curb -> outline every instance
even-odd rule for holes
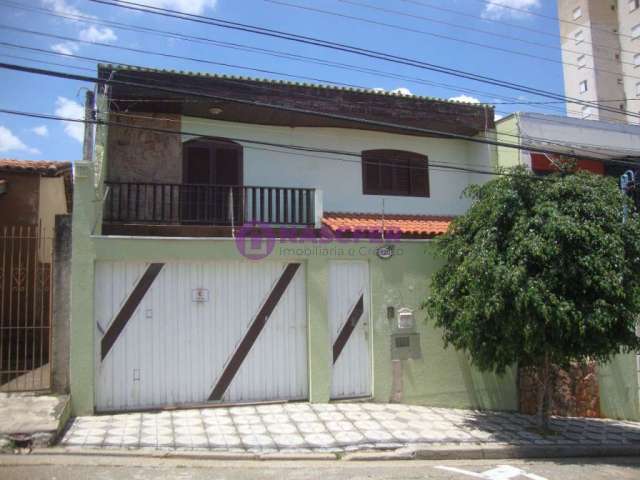
[[[427,448],[411,447],[415,459],[424,460],[469,460],[490,459],[494,460],[505,459],[561,458],[594,457],[640,457],[640,445],[577,445],[565,444],[563,445],[542,445],[520,446],[506,445],[484,446],[445,446],[441,447],[431,446]]]
[[[211,451],[174,451],[140,450],[73,449],[56,447],[34,449],[32,453],[21,458],[29,458],[34,461],[47,456],[58,457],[66,456],[84,458],[100,457],[104,459],[113,458],[133,458],[191,460],[240,461],[336,461],[362,462],[385,461],[429,460],[486,460],[615,457],[640,457],[640,444],[634,445],[545,445],[517,446],[502,444],[484,446],[478,445],[457,445],[439,446],[431,445],[409,446],[394,450],[364,451],[341,453],[319,452],[315,453],[277,452],[262,453]],[[17,462],[21,456],[1,455],[0,460],[15,457]]]
[[[273,452],[263,453],[241,452],[209,451],[174,451],[148,450],[75,449],[60,447],[34,449],[29,456],[33,458],[48,456],[56,456],[60,457],[69,456],[84,458],[98,457],[107,458],[133,458],[211,460],[228,461],[266,461],[270,460],[289,461],[298,461],[309,460],[313,461],[326,460],[338,460],[339,456],[334,453],[321,452],[315,453],[303,452],[299,453],[291,452]]]

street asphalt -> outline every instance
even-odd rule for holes
[[[339,480],[435,479],[460,480],[478,478],[489,480],[598,480],[602,479],[633,480],[640,478],[640,458],[615,458],[525,461],[491,461],[487,460],[469,461],[416,461],[356,462],[334,461],[224,461],[193,459],[169,459],[130,457],[124,458],[64,455],[2,455],[0,459],[0,477],[4,480],[22,479],[37,480],[83,480],[87,479],[114,480],[128,479],[145,480],[174,480],[251,480],[262,479]]]

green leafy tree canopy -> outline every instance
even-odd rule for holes
[[[635,328],[640,312],[640,218],[631,201],[619,190],[614,179],[583,172],[562,176],[535,177],[521,167],[483,185],[469,187],[466,193],[473,202],[466,214],[457,218],[448,233],[436,241],[438,252],[446,262],[433,278],[430,297],[423,303],[428,314],[442,330],[445,344],[468,352],[474,364],[481,370],[501,373],[511,365],[542,367],[550,363],[563,366],[570,362],[591,359],[605,361],[616,353],[632,351],[640,347]],[[623,208],[629,211],[624,221]]]

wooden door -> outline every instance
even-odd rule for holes
[[[242,211],[241,196],[241,189],[236,187],[242,186],[242,150],[241,146],[232,142],[195,140],[185,143],[184,148],[182,202],[182,220],[187,223],[226,225],[241,223],[240,215]],[[233,217],[231,206],[233,202]]]

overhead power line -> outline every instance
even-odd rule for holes
[[[44,61],[40,59],[31,58],[18,55],[7,54],[5,53],[0,53],[0,56],[8,58],[15,59],[32,62],[44,65],[55,66],[70,68],[90,72],[94,72],[94,69],[75,65]]]
[[[556,16],[551,16],[523,8],[499,2],[487,0],[473,0],[479,3],[493,5],[497,7],[526,14],[529,15],[552,20],[552,21],[562,23],[568,24],[580,27],[585,27],[611,34],[610,30],[596,26],[579,23],[574,21],[561,19]],[[618,32],[619,36],[631,37],[629,35],[623,34]]]
[[[75,118],[41,113],[20,111],[0,108],[0,113],[19,116],[49,120],[117,127],[174,135],[186,135],[218,141],[219,137],[193,132],[128,124],[119,122]],[[229,140],[252,145],[251,149],[273,151],[266,147],[282,148],[280,149],[295,151],[297,155],[308,153],[319,153],[349,157],[357,157],[359,160],[351,160],[347,158],[327,157],[320,157],[343,162],[361,163],[361,153],[348,151],[279,143],[234,137],[224,137]],[[459,166],[446,163],[429,162],[428,168],[433,168],[458,172],[503,176],[504,175],[515,175],[510,173]],[[411,169],[415,167],[397,165],[388,163],[380,165]],[[540,177],[530,177],[535,179]]]
[[[243,44],[215,40],[205,37],[196,36],[113,21],[107,21],[88,16],[76,14],[60,13],[53,10],[44,8],[17,4],[13,2],[0,0],[0,3],[15,8],[61,18],[83,21],[87,24],[95,24],[113,27],[117,29],[144,33],[201,44],[212,44],[220,47],[272,56],[306,63],[317,64],[329,67],[395,79],[416,84],[432,86],[452,91],[458,94],[463,93],[484,96],[506,100],[505,102],[492,102],[484,101],[483,104],[525,105],[538,106],[542,109],[560,112],[564,115],[565,109],[553,106],[553,104],[564,104],[566,101],[533,102],[499,94],[450,84],[435,82],[421,78],[398,74],[365,67],[282,51],[261,48]],[[66,53],[57,52],[19,45],[0,42],[0,44],[8,47],[32,50],[51,55],[88,60],[93,58]],[[293,78],[307,78],[302,76],[277,72],[273,74]],[[97,59],[94,61],[110,63],[125,63],[106,60]],[[256,71],[254,67],[239,66],[237,68]],[[619,100],[599,100],[593,103],[608,102],[615,102]],[[575,114],[580,114],[580,111],[567,110]],[[339,81],[333,84],[348,85]],[[507,116],[509,112],[497,112]]]
[[[15,47],[50,55],[56,55],[98,63],[105,63],[112,64],[117,63],[112,60],[65,53],[51,52],[40,48],[17,45],[5,42],[0,42],[0,46],[11,47]],[[255,85],[238,82],[228,78],[218,78],[218,81],[235,84],[241,84],[246,87],[275,91],[275,89],[266,85]],[[94,70],[71,65],[47,62],[43,62],[38,59],[7,55],[7,56],[18,58],[37,63],[49,64],[89,71]],[[586,144],[584,145],[574,145],[584,151],[589,152],[590,150],[581,147],[597,147],[608,148],[603,145]],[[441,115],[449,115],[458,117],[472,115],[470,114],[451,112],[440,112]],[[549,144],[565,147],[568,145],[546,139],[539,139]],[[500,132],[501,135],[517,138],[523,140],[521,136],[506,132]],[[146,99],[127,99],[127,101],[139,103],[151,101]],[[119,71],[119,76],[135,79],[137,78]],[[309,94],[296,93],[295,96],[299,96],[312,98]],[[559,123],[563,121],[550,118],[549,121],[553,121]],[[252,71],[252,67],[239,66],[239,68],[246,68]],[[137,66],[122,64],[126,66],[137,68]],[[169,101],[167,100],[156,100],[152,100],[158,102]],[[601,153],[593,150],[590,152],[598,154]],[[528,103],[526,102],[509,102],[512,103]],[[170,100],[174,102],[177,100]],[[365,87],[360,88],[365,89]]]
[[[554,33],[545,31],[535,28],[525,26],[525,25],[508,22],[501,19],[488,17],[483,17],[458,10],[448,8],[434,5],[418,0],[399,0],[403,2],[416,5],[426,8],[443,11],[466,17],[504,25],[518,29],[546,36],[568,40],[573,40],[572,38]],[[584,41],[584,43],[595,47],[604,48],[614,51],[618,51],[618,48],[590,42]],[[610,34],[614,33],[606,29],[602,29],[598,27],[592,27],[591,29],[605,32]],[[585,25],[563,20],[563,23],[575,24],[576,26],[587,27]],[[556,17],[550,17],[546,16],[546,18],[551,18],[556,22],[561,21]],[[533,12],[527,11],[527,14],[541,16]],[[627,53],[633,53],[625,50],[621,50]]]
[[[279,110],[339,120],[356,122],[365,125],[394,129],[400,131],[433,135],[445,138],[464,140],[474,143],[504,147],[519,150],[528,150],[530,149],[519,144],[515,144],[488,139],[442,131],[441,130],[407,126],[388,122],[365,119],[344,115],[321,112],[314,110],[285,106],[256,101],[211,94],[193,90],[170,87],[159,84],[124,81],[113,79],[101,79],[80,75],[9,64],[0,63],[1,68],[35,74],[107,85],[117,85],[147,89],[185,95],[197,96],[211,99]],[[589,159],[602,162],[602,159],[573,153],[541,148],[535,148],[538,152],[580,159]],[[622,160],[610,160],[611,162],[637,166],[639,163]]]
[[[178,131],[169,129],[127,124],[119,122],[96,120],[86,120],[70,117],[39,113],[13,110],[0,108],[0,113],[19,116],[49,120],[97,125],[102,126],[117,127],[173,135],[187,135],[205,139],[218,140],[219,137],[203,134],[198,132]],[[249,149],[273,151],[270,147],[293,151],[297,155],[306,156],[310,153],[320,153],[345,157],[354,157],[358,159],[331,157],[319,157],[330,160],[361,164],[361,152],[327,149],[297,145],[292,145],[233,137],[224,137],[229,140],[252,145]],[[517,174],[501,171],[490,170],[439,163],[430,161],[427,168],[464,173],[470,173],[495,176],[522,176]],[[408,166],[404,167],[393,164],[380,164],[384,166],[392,166],[396,168],[416,168]],[[533,180],[544,181],[545,177],[528,176]],[[278,150],[277,153],[287,153]]]
[[[98,63],[113,64],[118,64],[113,60],[66,53],[50,52],[46,50],[35,47],[31,47],[0,41],[0,46],[7,47],[12,47],[40,53],[51,54]],[[343,86],[346,88],[359,89],[364,91],[373,92],[372,88],[350,84],[342,84],[338,82],[331,82],[331,86],[339,87]],[[308,80],[310,78],[279,72],[268,72],[275,74],[295,78],[299,78]],[[232,65],[237,68],[265,73],[263,70],[240,65]],[[461,116],[475,116],[474,114],[441,112],[442,115]],[[275,90],[267,85],[252,85],[242,84],[251,88],[266,89]],[[489,107],[489,105],[459,102],[463,105],[466,105],[477,108],[482,106]],[[226,83],[239,83],[232,79],[220,77],[218,80]],[[91,69],[60,64],[55,65],[84,70],[95,71]],[[300,92],[295,94],[296,97],[311,97],[304,93]],[[34,62],[38,62],[46,64],[50,62],[41,62],[36,59],[31,59],[22,57],[23,59]],[[121,65],[134,68],[139,68],[139,66],[128,64],[121,64]],[[120,76],[136,79],[121,72]],[[442,100],[434,99],[434,101],[451,102],[451,101],[443,99]],[[509,114],[506,112],[499,112],[505,114]],[[232,64],[223,64],[229,66]]]
[[[71,41],[131,52],[158,56],[207,64],[226,67],[246,69],[265,74],[274,75],[279,75],[288,77],[299,78],[311,81],[329,84],[339,84],[338,82],[314,77],[296,75],[278,72],[272,70],[241,66],[223,62],[219,62],[201,58],[176,55],[168,53],[117,45],[101,42],[82,40],[67,36],[31,30],[0,24],[0,29],[8,30],[67,41]],[[344,84],[340,84],[357,88],[361,88],[354,85]]]
[[[555,44],[551,45],[530,40],[528,37],[510,35],[491,30],[474,27],[467,25],[410,13],[378,6],[353,0],[337,0],[338,2],[380,12],[392,14],[398,16],[409,18],[445,25],[464,30],[471,31],[488,35],[498,38],[511,40],[541,48],[549,49],[557,52],[559,47]],[[568,49],[565,49],[566,52],[591,57],[595,57],[591,53]],[[634,65],[630,62],[619,62],[623,64]],[[268,2],[273,0],[263,0]],[[595,47],[600,45],[593,44]]]
[[[550,139],[528,135],[522,135],[511,132],[502,131],[496,134],[501,137],[508,137],[517,138],[521,143],[521,145],[528,146],[528,151],[536,151],[536,147],[526,142],[535,141],[546,144],[551,147],[562,147],[567,148],[568,144]],[[602,149],[610,150],[611,146],[598,144],[586,144],[581,142],[579,143],[571,143],[570,147],[581,152],[590,153],[597,155],[602,155]],[[127,117],[147,120],[159,123],[162,122],[179,123],[183,120],[167,117],[160,117],[137,114],[133,114],[126,111],[118,111],[114,112],[118,115],[123,115]],[[615,148],[617,152],[628,152],[630,157],[634,155],[640,157],[640,149]],[[195,120],[193,118],[188,121],[192,124],[197,124],[207,126],[211,125],[210,120],[205,119]],[[231,128],[239,129],[246,128],[241,125],[235,125]],[[331,134],[326,135],[318,134],[318,136],[323,136],[329,138],[333,138]],[[488,138],[490,137],[484,136],[480,138]],[[453,162],[443,162],[451,164]]]
[[[92,2],[138,11],[199,23],[261,35],[330,49],[409,66],[494,85],[531,94],[565,101],[584,106],[596,107],[603,111],[607,111],[618,114],[624,113],[631,117],[640,118],[639,114],[604,106],[591,102],[558,94],[512,82],[496,79],[491,77],[409,58],[368,49],[297,34],[293,34],[277,30],[192,14],[187,14],[174,10],[157,7],[151,7],[133,2],[122,0],[88,0]]]
[[[281,0],[265,0],[263,1],[291,8],[295,8],[314,13],[318,13],[384,27],[418,34],[464,44],[495,51],[512,54],[543,61],[580,68],[588,69],[618,77],[621,73],[598,68],[580,65],[553,58],[546,57],[526,52],[465,39],[458,37],[421,30],[409,27],[365,18],[352,15],[344,14],[319,8],[285,2]],[[640,77],[631,76],[634,78],[640,79]]]
[[[539,105],[534,102],[524,102],[520,99],[504,95],[452,84],[431,81],[427,79],[400,74],[328,60],[316,57],[257,47],[244,44],[215,40],[208,38],[146,27],[111,21],[107,21],[87,16],[58,13],[53,10],[38,7],[22,5],[0,0],[0,4],[4,4],[18,9],[30,11],[60,18],[85,21],[92,24],[108,26],[118,29],[144,33],[201,44],[210,44],[229,49],[244,51],[312,64],[316,64],[349,71],[353,71],[381,77],[400,80],[416,84],[432,86],[450,91],[456,94],[465,93],[512,101],[519,104],[526,104]],[[50,55],[83,58],[76,55],[30,48]],[[542,109],[556,111],[564,113],[566,109],[540,103]],[[5,43],[3,45],[15,48],[30,49],[26,46]],[[484,101],[485,104],[496,103]],[[248,67],[238,67],[245,69],[251,69]],[[108,62],[112,63],[125,63],[123,62]],[[566,103],[562,101],[556,103]]]

